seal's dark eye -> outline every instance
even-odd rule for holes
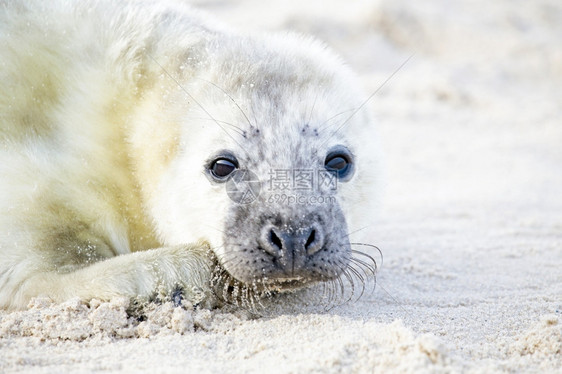
[[[328,160],[327,158],[325,165],[328,170],[342,171],[346,169],[348,166],[348,162],[344,157],[340,156],[335,156],[331,158]]]
[[[339,148],[329,153],[326,158],[324,164],[326,169],[329,171],[335,172],[340,180],[345,181],[351,177],[353,169],[352,157],[350,152],[344,147],[337,147]]]
[[[221,180],[226,179],[233,171],[237,169],[236,163],[228,159],[223,158],[219,158],[212,162],[210,167],[210,171],[214,178]]]

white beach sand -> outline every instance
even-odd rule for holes
[[[365,223],[371,235],[369,243],[376,244],[385,256],[374,293],[329,311],[302,302],[278,300],[265,317],[251,318],[244,311],[220,310],[216,311],[175,309],[167,304],[155,307],[143,323],[126,317],[124,300],[86,305],[73,301],[56,306],[43,299],[36,299],[26,311],[9,313],[0,311],[0,373],[122,372],[181,373],[212,372],[239,373],[386,373],[497,372],[562,373],[562,4],[559,0],[513,1],[430,0],[421,2],[401,0],[374,1],[302,0],[197,1],[197,5],[226,22],[249,31],[290,29],[315,35],[341,53],[358,74],[368,94],[378,89],[406,59],[411,58],[368,103],[376,116],[385,157],[385,191],[376,221]]]

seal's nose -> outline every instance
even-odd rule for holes
[[[289,275],[293,275],[304,267],[307,257],[319,251],[324,246],[324,234],[322,229],[318,224],[313,224],[307,227],[301,227],[295,228],[285,225],[281,227],[273,225],[268,225],[263,228],[260,240],[260,244],[265,251],[276,258],[281,268]]]

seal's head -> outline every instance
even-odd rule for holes
[[[197,74],[181,81],[181,88],[171,89],[164,111],[169,111],[179,124],[177,149],[158,185],[153,214],[163,240],[169,244],[180,244],[202,238],[210,241],[221,264],[233,278],[245,284],[260,283],[280,289],[292,288],[339,277],[348,267],[352,252],[349,240],[350,227],[365,219],[374,195],[373,175],[377,161],[375,140],[369,114],[363,109],[364,98],[356,88],[355,79],[340,60],[318,43],[298,37],[283,35],[256,40],[236,39],[226,49],[224,44],[207,47],[206,57],[190,63],[201,66]]]

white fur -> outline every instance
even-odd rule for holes
[[[211,118],[245,127],[247,119],[227,95],[206,81],[212,81],[230,94],[264,133],[278,153],[278,165],[263,164],[261,178],[269,168],[290,165],[292,155],[278,144],[295,142],[299,134],[290,127],[309,116],[319,124],[342,110],[358,107],[362,98],[352,86],[353,77],[335,56],[318,43],[293,35],[252,38],[239,35],[191,9],[172,3],[89,1],[28,1],[0,6],[0,212],[0,308],[22,308],[33,295],[46,294],[59,302],[71,296],[107,298],[118,295],[149,296],[159,289],[181,284],[193,290],[204,289],[211,265],[204,255],[208,243],[220,255],[225,214],[230,203],[223,187],[211,184],[203,173],[205,161],[216,151],[229,148],[242,154],[246,151],[232,128]],[[368,116],[361,109],[337,135],[323,134],[327,147],[346,138],[358,158],[357,183],[342,186],[339,195],[350,226],[357,227],[369,214],[373,182],[370,168],[377,160]],[[271,78],[253,74],[255,63],[271,60],[271,69],[274,74],[306,76],[312,67],[322,89],[285,92],[285,106],[295,110],[279,118],[274,105],[253,91],[272,84]],[[267,123],[273,121],[287,131],[268,132]],[[58,263],[66,255],[72,262]]]

